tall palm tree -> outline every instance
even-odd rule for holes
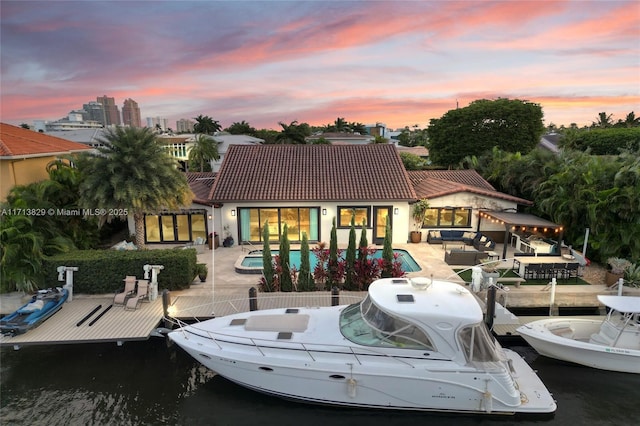
[[[600,112],[598,115],[598,119],[597,121],[592,123],[593,128],[594,127],[605,128],[611,127],[613,125],[612,118],[612,114],[607,115],[606,112]]]
[[[194,131],[197,133],[202,133],[206,134],[211,135],[218,131],[222,130],[222,127],[217,120],[213,120],[210,116],[203,116],[201,114],[194,118],[196,122],[194,126]]]
[[[157,141],[157,136],[148,128],[117,128],[108,130],[100,142],[105,146],[98,148],[99,153],[86,157],[80,164],[85,174],[85,179],[81,185],[81,202],[83,207],[93,209],[105,209],[109,212],[133,215],[135,226],[135,244],[140,248],[144,248],[144,215],[166,209],[176,209],[191,202],[192,195],[185,176],[177,168],[177,163]],[[109,220],[114,216],[105,216],[104,219]]]
[[[624,125],[629,128],[632,127],[640,126],[640,117],[636,117],[634,111],[633,111],[626,115],[624,122]]]
[[[276,143],[306,144],[306,137],[311,135],[310,126],[306,123],[298,124],[298,121],[295,120],[288,124],[281,122],[277,123],[282,127],[282,131],[277,135],[276,139]]]
[[[200,172],[204,172],[204,164],[213,160],[217,161],[220,158],[218,150],[218,142],[208,135],[202,134],[198,134],[196,138],[193,146],[189,149],[188,158],[190,162],[194,162],[200,164]]]

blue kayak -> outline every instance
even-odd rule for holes
[[[62,304],[68,299],[68,290],[60,288],[40,290],[34,295],[30,301],[11,314],[0,319],[0,330],[2,334],[12,336],[25,333],[31,329],[35,328],[62,308]]]

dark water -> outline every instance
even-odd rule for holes
[[[558,411],[551,419],[505,418],[341,409],[304,405],[266,396],[243,389],[217,376],[199,365],[176,345],[168,349],[164,339],[153,338],[149,342],[127,343],[119,348],[115,344],[67,345],[48,347],[26,347],[16,351],[6,347],[0,351],[0,425],[221,425],[336,426],[349,425],[384,426],[407,425],[542,425],[612,425],[619,426],[640,424],[640,376],[594,370],[539,357],[529,348],[514,348],[530,362],[557,399]]]

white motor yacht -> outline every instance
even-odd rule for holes
[[[429,410],[474,413],[553,413],[557,404],[538,376],[518,354],[499,345],[487,330],[478,300],[460,284],[423,278],[388,278],[372,282],[365,300],[357,304],[329,307],[308,307],[275,309],[234,314],[183,327],[169,333],[169,338],[204,365],[227,379],[254,390],[298,401],[351,407],[408,410]]]
[[[640,374],[640,297],[626,296],[600,295],[598,300],[610,309],[604,320],[560,317],[539,320],[523,325],[516,330],[540,354],[548,357],[605,370]]]

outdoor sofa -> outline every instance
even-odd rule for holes
[[[486,252],[471,250],[467,250],[453,249],[445,251],[445,262],[450,265],[466,265],[471,266],[476,265],[480,263],[489,256]]]
[[[477,250],[482,251],[492,251],[495,247],[495,241],[479,232],[458,230],[428,230],[427,242],[431,244],[441,244],[445,241],[457,241],[472,246]]]

